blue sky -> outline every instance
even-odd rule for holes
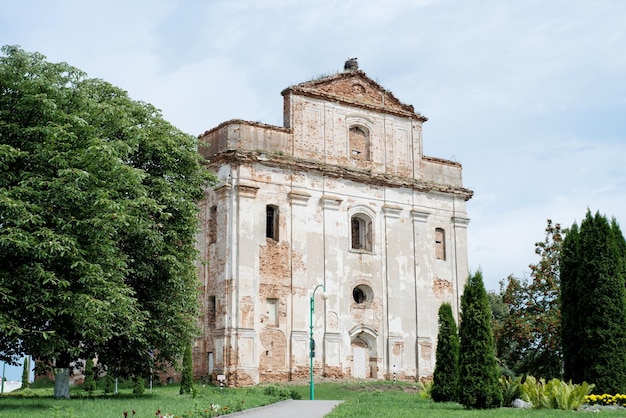
[[[78,0],[0,0],[0,43],[40,52],[54,62],[64,61],[127,90],[134,99],[149,102],[162,110],[165,118],[184,131],[196,135],[228,119],[239,118],[282,126],[282,88],[342,69],[345,59],[358,56],[360,69],[430,120],[424,124],[424,152],[430,156],[452,159],[463,164],[464,184],[476,192],[467,207],[471,220],[468,231],[470,269],[482,269],[487,289],[498,290],[498,282],[510,274],[528,278],[528,264],[538,261],[533,244],[543,239],[547,218],[566,226],[582,219],[588,208],[615,217],[624,230],[626,217],[626,2],[619,0],[348,0],[304,2],[292,0],[178,0],[150,0],[91,2]]]

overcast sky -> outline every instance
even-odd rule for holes
[[[471,221],[468,230],[470,270],[482,269],[487,290],[499,290],[499,281],[510,274],[528,278],[530,263],[538,262],[533,243],[543,240],[547,218],[568,227],[582,219],[589,208],[615,218],[625,230],[626,211],[626,1],[616,0],[337,0],[298,1],[294,0],[155,0],[117,1],[0,0],[0,43],[42,53],[52,62],[64,61],[128,91],[132,98],[151,103],[161,110],[166,119],[185,132],[196,135],[234,117],[282,126],[282,88],[341,70],[347,58],[358,57],[360,69],[407,104],[430,119],[424,125],[424,154],[462,163],[465,186],[476,192],[467,207]]]

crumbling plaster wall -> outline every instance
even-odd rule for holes
[[[204,156],[220,158],[220,153],[233,148],[258,154],[254,160],[232,156],[232,161],[215,165],[221,184],[208,192],[204,213],[217,207],[217,242],[203,239],[198,242],[209,263],[205,273],[204,298],[215,296],[215,328],[205,327],[203,350],[215,352],[215,373],[224,373],[241,384],[290,379],[306,376],[308,369],[309,297],[317,284],[324,284],[330,296],[325,303],[316,293],[313,330],[318,349],[314,364],[316,372],[338,377],[349,377],[354,371],[353,347],[367,345],[367,377],[390,378],[394,372],[403,378],[426,377],[433,373],[438,306],[448,300],[458,314],[458,300],[467,276],[466,200],[451,193],[433,191],[367,181],[367,173],[393,177],[409,177],[449,187],[462,187],[460,164],[422,156],[421,121],[301,96],[290,96],[284,101],[290,120],[290,130],[242,121],[230,121],[208,132],[200,139],[211,143]],[[372,220],[372,251],[353,250],[351,246],[350,215],[358,212],[366,213]],[[348,128],[355,124],[366,127],[371,137],[370,162],[350,158]],[[347,167],[363,175],[362,180],[333,175],[316,170],[315,163]],[[265,237],[266,205],[278,207],[278,240]],[[438,260],[434,254],[435,227],[445,230],[446,259]],[[371,291],[371,298],[362,304],[354,301],[353,288],[366,285]],[[275,322],[270,321],[268,298],[278,300]],[[201,224],[205,230],[210,226],[206,216]],[[263,164],[271,152],[272,164]]]

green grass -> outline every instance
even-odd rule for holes
[[[510,408],[502,408],[487,410],[467,410],[458,403],[435,403],[431,400],[422,398],[417,392],[416,383],[380,381],[368,382],[320,383],[315,384],[315,400],[345,400],[325,418],[365,418],[372,417],[381,418],[434,417],[438,418],[509,417],[553,418],[579,416],[583,417],[590,416],[585,412],[579,412],[555,410],[522,410]],[[595,414],[604,417],[626,416],[626,410],[605,410]],[[295,386],[291,388],[301,394],[303,400],[309,398],[308,386]]]
[[[72,388],[72,400],[53,400],[51,387],[26,390],[0,397],[0,417],[23,418],[33,418],[46,417],[59,418],[124,417],[123,412],[128,411],[128,417],[135,418],[154,418],[158,409],[162,414],[170,413],[178,417],[208,417],[211,403],[220,405],[222,414],[272,403],[278,400],[276,386],[269,390],[263,386],[252,388],[226,388],[222,390],[212,386],[196,384],[197,396],[180,395],[178,385],[153,388],[153,392],[138,396],[132,395],[132,389],[121,389],[119,395],[103,395],[100,389],[90,396],[79,388]],[[550,418],[580,416],[588,416],[583,412],[544,410],[517,410],[509,408],[486,410],[467,410],[457,403],[435,403],[420,396],[415,384],[402,382],[371,381],[367,382],[321,382],[315,384],[315,399],[320,400],[345,400],[327,418],[366,417],[402,418],[409,417],[459,417],[464,418],[481,417],[515,417]],[[282,393],[292,391],[304,399],[309,399],[309,386],[303,385],[284,385]],[[606,410],[596,414],[602,417],[625,416],[624,410]],[[228,407],[228,411],[223,410],[224,405]],[[132,410],[137,411],[133,417]]]
[[[196,395],[180,395],[178,384],[155,388],[151,394],[148,388],[143,395],[132,395],[132,389],[122,389],[118,395],[104,395],[100,389],[91,396],[79,388],[72,388],[70,400],[54,400],[52,388],[32,389],[16,392],[0,397],[0,418],[37,418],[41,417],[68,418],[92,418],[122,417],[125,410],[131,418],[155,417],[159,409],[162,415],[168,413],[178,417],[193,417],[210,416],[211,404],[219,405],[221,414],[264,405],[276,402],[278,397],[266,395],[263,387],[251,388],[226,388],[222,389],[212,386],[195,385]],[[137,414],[132,415],[133,409]]]

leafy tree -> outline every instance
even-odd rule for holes
[[[197,201],[202,198],[202,188],[214,179],[203,166],[195,138],[172,127],[152,105],[131,100],[125,92],[101,80],[87,78],[83,72],[65,63],[48,63],[40,53],[27,53],[17,47],[3,46],[0,58],[0,303],[7,308],[0,311],[0,359],[14,363],[17,357],[27,352],[40,360],[37,365],[53,366],[60,374],[60,383],[71,362],[96,355],[109,372],[123,377],[144,374],[154,366],[175,361],[196,331],[197,289],[195,235],[198,229]]]
[[[561,286],[562,334],[565,378],[575,383],[590,382],[596,385],[594,391],[598,393],[624,393],[626,389],[626,314],[625,266],[626,256],[624,238],[615,219],[610,224],[605,216],[588,211],[579,228],[575,222],[563,241],[561,265]]]
[[[192,353],[192,349],[191,344],[187,344],[184,350],[183,357],[183,364],[181,381],[180,386],[180,394],[189,393],[193,390],[193,370]]]
[[[83,388],[85,391],[92,392],[96,389],[96,383],[94,365],[93,359],[88,358],[85,363],[85,378]]]
[[[544,241],[535,244],[535,253],[541,257],[539,263],[530,265],[532,281],[520,280],[512,276],[507,277],[506,284],[501,281],[501,291],[502,299],[508,307],[508,311],[501,323],[494,329],[498,358],[517,374],[528,374],[548,380],[562,377],[562,354],[560,338],[560,323],[561,319],[559,293],[560,285],[560,257],[563,234],[559,224],[554,224],[548,219],[545,231],[547,236]]]
[[[459,378],[459,339],[451,305],[448,303],[443,303],[440,307],[438,312],[439,324],[439,330],[437,343],[436,362],[433,377],[433,384],[431,390],[431,398],[436,402],[456,402],[458,398],[457,394]]]
[[[459,361],[459,402],[467,408],[475,408],[480,409],[501,407],[502,402],[502,394],[499,383],[499,372],[495,354],[495,348],[492,330],[492,315],[482,277],[482,273],[479,271],[469,276],[461,300],[460,346]]]

